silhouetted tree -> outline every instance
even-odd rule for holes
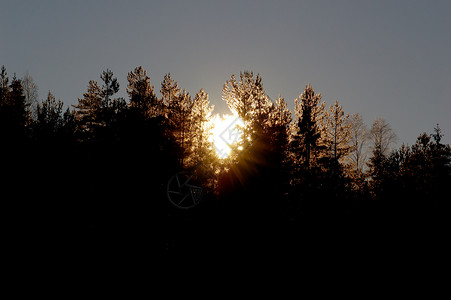
[[[292,119],[291,113],[288,108],[287,104],[284,99],[279,95],[275,103],[272,107],[270,111],[270,116],[268,122],[268,129],[269,129],[271,138],[270,141],[277,150],[275,150],[278,155],[281,155],[281,161],[286,160],[287,152],[289,148],[289,134],[290,126]]]
[[[6,89],[4,85],[8,83],[8,78],[2,78],[2,96],[1,94],[2,101],[0,104],[0,113],[3,131],[6,137],[12,141],[23,142],[27,136],[27,127],[30,121],[30,119],[24,94],[21,80],[14,75],[10,84]],[[6,69],[4,74],[6,77]]]
[[[253,72],[245,71],[239,74],[241,75],[239,81],[236,80],[234,75],[223,85],[222,98],[227,104],[231,111],[237,115],[245,123],[244,128],[242,128],[242,136],[241,147],[245,149],[251,144],[258,139],[266,127],[271,107],[271,103],[268,96],[265,93],[260,74],[254,77]]]
[[[162,95],[162,100],[165,105],[170,109],[169,107],[174,105],[173,103],[175,100],[176,102],[181,90],[178,86],[178,83],[173,79],[172,78],[170,73],[166,74],[165,73],[164,79],[161,84],[161,87],[160,92]]]
[[[368,173],[370,177],[371,189],[375,197],[381,196],[384,192],[384,182],[386,182],[387,174],[386,166],[387,166],[390,147],[396,140],[396,136],[391,127],[384,119],[378,118],[373,123],[369,135],[372,142],[371,149],[372,147],[372,155],[369,160],[368,165],[369,168]]]
[[[74,105],[75,111],[75,118],[78,125],[76,130],[83,141],[95,141],[101,139],[105,139],[110,140],[115,139],[115,130],[109,130],[116,126],[112,124],[118,120],[118,114],[123,112],[126,107],[125,100],[121,98],[115,99],[111,97],[119,91],[119,84],[112,71],[107,69],[106,71],[103,71],[100,77],[103,82],[101,88],[97,82],[92,80],[89,82],[87,92],[83,94],[83,98],[78,99],[78,104]]]
[[[322,128],[323,128],[323,136],[322,138],[325,149],[325,156],[323,166],[326,180],[323,189],[327,189],[329,194],[328,200],[338,200],[343,201],[345,194],[345,189],[347,188],[349,180],[345,175],[347,166],[346,164],[351,147],[349,144],[351,137],[351,126],[349,120],[349,114],[345,114],[342,108],[336,100],[334,104],[330,106],[329,110],[325,111]]]
[[[349,144],[351,137],[351,126],[349,122],[349,114],[345,115],[341,105],[336,100],[335,104],[330,106],[329,110],[325,112],[324,121],[324,141],[327,148],[330,154],[329,155],[334,161],[338,162],[343,160],[349,154],[350,148]]]
[[[212,125],[210,121],[211,116],[214,106],[210,104],[207,93],[202,88],[195,96],[193,100],[191,115],[192,123],[191,129],[192,133],[193,147],[192,151],[193,155],[192,161],[194,165],[206,164],[208,160],[212,160],[211,153],[212,146],[209,140],[211,133]]]
[[[325,112],[325,103],[321,101],[321,94],[316,94],[310,84],[308,84],[301,95],[295,101],[295,111],[296,119],[292,129],[291,148],[294,163],[299,167],[308,171],[313,167],[317,167],[319,165],[319,161],[324,155],[324,147],[322,138],[323,132],[322,124]]]
[[[103,94],[101,89],[96,81],[89,81],[87,92],[83,94],[83,98],[78,98],[78,104],[74,105],[75,111],[75,117],[78,125],[77,131],[83,136],[81,140],[88,140],[93,138],[95,129],[101,126],[101,111],[103,98]]]
[[[171,78],[170,74],[166,74],[161,85],[161,92],[167,111],[166,115],[169,123],[169,129],[170,133],[174,138],[179,148],[179,162],[181,167],[185,167],[185,158],[190,155],[192,141],[191,140],[191,127],[193,123],[191,116],[193,106],[193,102],[189,93],[184,90],[180,91],[177,83]]]
[[[110,105],[110,101],[111,101],[110,97],[119,91],[119,84],[117,80],[117,78],[113,77],[114,75],[112,71],[108,69],[105,71],[103,71],[100,77],[103,81],[102,88],[103,101],[102,106],[105,107],[109,107]]]
[[[33,126],[35,137],[41,142],[45,142],[47,143],[51,141],[54,142],[58,136],[58,134],[62,129],[64,125],[64,119],[62,110],[63,104],[60,99],[57,102],[54,96],[49,90],[48,94],[47,99],[40,104],[37,105],[36,112],[36,120]]]
[[[8,78],[5,66],[2,66],[1,70],[0,79],[0,131],[2,135],[6,133],[4,131],[8,125],[6,119],[7,121],[8,115],[8,108],[10,92],[9,82],[9,78]]]
[[[150,79],[145,70],[140,66],[136,68],[135,67],[134,71],[128,73],[127,79],[128,81],[127,92],[129,96],[130,102],[130,108],[135,109],[142,114],[147,118],[156,116],[164,114],[162,104],[157,99],[155,95],[154,88],[150,83]]]
[[[274,104],[271,108],[266,133],[269,150],[266,156],[267,164],[266,172],[267,172],[266,184],[271,185],[272,187],[272,192],[270,196],[275,197],[281,206],[281,200],[286,194],[289,189],[290,162],[289,159],[289,131],[292,118],[291,114],[284,99],[279,95]]]

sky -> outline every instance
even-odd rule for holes
[[[14,73],[21,78],[27,71],[39,85],[39,98],[44,100],[49,90],[67,105],[75,104],[86,90],[89,80],[99,80],[100,73],[109,67],[115,74],[121,86],[118,96],[126,97],[127,73],[139,65],[146,69],[157,92],[165,74],[169,72],[182,88],[194,95],[202,88],[208,93],[216,113],[230,113],[221,98],[222,87],[232,74],[238,75],[241,71],[250,70],[262,76],[264,88],[273,101],[280,94],[293,110],[295,100],[309,82],[321,94],[327,106],[338,100],[347,114],[360,113],[369,127],[378,116],[388,121],[399,138],[398,146],[404,143],[413,144],[421,132],[431,133],[438,122],[445,135],[444,141],[451,144],[451,1],[282,1],[170,1],[81,1],[69,0],[45,1],[0,0],[0,65],[5,65],[10,76]]]

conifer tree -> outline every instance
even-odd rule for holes
[[[96,81],[91,80],[88,85],[87,92],[83,93],[83,98],[78,98],[78,104],[74,105],[75,111],[75,118],[78,125],[78,132],[82,134],[87,134],[89,140],[91,137],[92,139],[95,129],[101,126],[101,116],[102,102],[104,99],[104,95],[101,89]]]
[[[48,94],[47,99],[40,104],[37,105],[36,114],[36,120],[34,125],[35,133],[38,139],[46,141],[50,139],[55,139],[57,135],[61,130],[64,125],[63,113],[62,110],[63,104],[60,100],[56,101],[56,99],[53,94],[49,90]]]
[[[3,113],[3,109],[7,106],[8,102],[9,92],[10,94],[9,85],[9,78],[8,78],[5,66],[2,66],[0,76],[0,110],[1,108]]]
[[[191,118],[192,114],[193,102],[190,95],[186,90],[182,90],[178,87],[178,83],[172,79],[170,73],[165,75],[164,79],[161,85],[162,100],[165,106],[166,112],[165,114],[169,123],[169,130],[170,134],[174,139],[179,148],[178,162],[181,167],[185,167],[185,158],[189,156],[192,142],[190,134],[192,134],[190,130],[193,123]]]
[[[271,105],[270,116],[268,121],[268,125],[265,131],[267,137],[266,142],[269,148],[265,156],[266,164],[266,170],[265,179],[268,184],[271,183],[273,186],[273,192],[274,198],[280,199],[280,197],[283,197],[289,183],[290,164],[288,152],[289,150],[289,141],[290,127],[292,118],[291,113],[284,99],[279,95],[274,104]]]
[[[155,95],[154,88],[151,84],[150,79],[145,70],[140,66],[128,73],[127,79],[128,81],[127,92],[129,96],[130,102],[130,107],[138,111],[146,118],[157,116],[162,114],[162,108]]]
[[[285,160],[286,151],[288,150],[290,123],[291,125],[292,118],[291,113],[284,99],[279,95],[275,102],[272,106],[270,110],[270,116],[268,124],[268,128],[270,139],[271,144],[274,151],[278,153],[281,157],[281,159]]]
[[[324,131],[324,141],[327,148],[329,152],[329,157],[333,159],[337,163],[347,156],[351,148],[349,144],[351,137],[351,125],[349,121],[349,114],[345,115],[341,105],[340,106],[337,100],[333,105],[330,106],[329,110],[325,112],[324,123],[323,127]]]
[[[164,79],[161,84],[161,87],[160,92],[162,95],[162,100],[165,105],[169,110],[171,106],[175,106],[173,102],[176,102],[180,93],[181,89],[178,87],[178,83],[173,79],[172,78],[170,73],[166,74],[165,73]]]
[[[214,106],[209,104],[208,95],[202,88],[196,95],[193,100],[192,109],[192,114],[191,118],[193,122],[192,130],[193,132],[193,138],[196,142],[195,148],[199,154],[204,151],[205,148],[208,144],[208,137],[211,126],[209,122]]]
[[[210,104],[207,93],[202,88],[194,97],[192,105],[191,117],[190,118],[192,123],[190,131],[190,138],[192,142],[191,151],[188,162],[189,165],[194,167],[198,172],[198,176],[202,176],[207,184],[210,182],[212,187],[214,167],[213,163],[215,159],[214,152],[209,136],[211,135],[212,123],[210,122],[211,116],[214,106]]]
[[[245,128],[243,128],[243,142],[246,143],[262,133],[267,124],[271,107],[271,103],[268,96],[265,93],[260,74],[256,74],[255,78],[253,72],[245,71],[239,74],[241,75],[239,81],[236,80],[234,75],[223,85],[222,98],[227,104],[231,111],[237,114],[245,124]]]
[[[308,84],[301,95],[295,101],[295,111],[296,119],[292,131],[291,148],[294,158],[295,164],[306,170],[310,170],[312,167],[317,166],[318,161],[324,156],[324,149],[322,137],[323,131],[322,124],[325,112],[325,103],[321,101],[321,94],[316,94],[310,84]]]
[[[112,71],[108,69],[105,71],[103,71],[100,77],[102,79],[103,83],[101,88],[102,92],[103,99],[102,103],[102,107],[109,107],[111,104],[111,96],[118,92],[119,90],[119,84],[117,80],[117,78],[113,77],[114,75]]]
[[[368,172],[371,179],[371,183],[373,195],[379,195],[383,188],[383,184],[387,175],[386,167],[388,162],[388,157],[391,145],[395,142],[397,138],[390,125],[382,118],[378,118],[373,123],[370,132],[370,137],[372,141],[372,155],[368,163],[369,170]]]
[[[7,136],[17,141],[21,140],[23,141],[27,134],[27,127],[30,122],[30,118],[24,93],[21,80],[14,75],[9,86],[9,87],[3,90],[4,95],[2,95],[3,99],[2,103],[0,103],[1,109],[2,121]],[[9,82],[5,79],[5,83]]]

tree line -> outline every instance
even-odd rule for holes
[[[451,177],[451,147],[442,143],[443,134],[438,124],[430,134],[420,133],[415,144],[393,148],[397,138],[390,125],[382,118],[376,119],[368,129],[361,115],[345,113],[338,101],[327,107],[321,96],[309,83],[295,100],[293,116],[283,96],[271,101],[264,89],[261,76],[249,71],[241,72],[238,78],[233,75],[224,84],[222,97],[232,112],[244,122],[241,128],[242,137],[232,148],[232,154],[220,160],[215,152],[211,137],[213,107],[205,91],[201,89],[193,97],[168,74],[164,76],[158,97],[147,73],[141,66],[127,73],[127,99],[115,96],[119,90],[119,82],[111,70],[102,71],[99,81],[90,79],[86,91],[75,105],[63,111],[64,104],[49,91],[45,100],[37,101],[38,89],[31,75],[9,78],[3,65],[0,76],[0,135],[4,187],[21,186],[24,197],[48,219],[57,220],[74,229],[85,226],[127,228],[124,224],[134,223],[134,228],[148,228],[149,219],[156,221],[155,238],[163,249],[175,248],[188,239],[177,232],[178,226],[187,222],[199,230],[203,221],[208,220],[225,231],[226,215],[233,215],[236,221],[231,228],[242,228],[254,221],[270,231],[278,228],[286,233],[308,222],[323,221],[325,228],[340,220],[351,218],[371,227],[381,214],[390,219],[390,225],[413,218],[443,219],[447,200],[444,196]],[[165,192],[167,180],[183,169],[195,174],[203,183],[205,201],[193,213],[202,221],[194,221],[169,206]],[[29,199],[44,198],[39,204]],[[211,216],[219,216],[222,226]]]

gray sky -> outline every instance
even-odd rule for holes
[[[125,97],[126,74],[140,64],[150,73],[152,83],[158,92],[164,74],[170,72],[180,85],[193,95],[202,87],[209,93],[211,102],[216,106],[215,112],[226,113],[227,109],[221,98],[222,85],[230,76],[244,70],[251,70],[262,75],[265,89],[273,100],[280,93],[293,109],[294,100],[309,81],[317,92],[321,92],[328,106],[338,99],[347,113],[361,113],[369,127],[375,118],[383,117],[390,123],[402,142],[412,144],[421,132],[431,132],[437,122],[445,132],[445,142],[451,143],[451,1],[193,1],[77,1],[73,0],[45,1],[0,0],[0,65],[5,65],[11,76],[15,71],[20,78],[28,71],[39,85],[41,100],[50,90],[67,105],[74,104],[86,89],[89,80],[99,80],[100,72],[107,68],[112,69],[122,85],[119,95]]]

